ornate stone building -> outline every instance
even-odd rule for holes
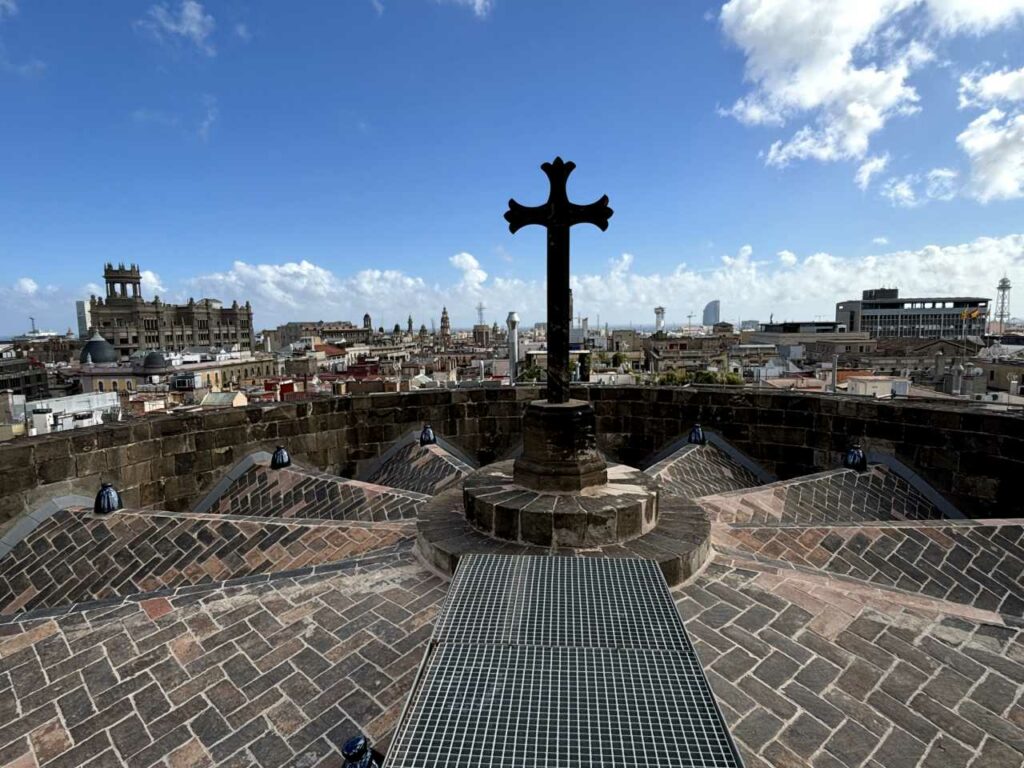
[[[198,300],[190,299],[186,305],[164,304],[157,295],[151,302],[143,299],[141,288],[142,275],[138,265],[108,264],[104,268],[106,297],[91,296],[90,313],[93,327],[114,346],[120,356],[127,356],[139,350],[152,349],[179,351],[196,347],[236,347],[241,351],[252,351],[255,347],[251,304],[247,301],[241,307],[236,300],[226,309],[219,300],[205,298]]]

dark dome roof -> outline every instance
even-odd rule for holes
[[[162,353],[156,350],[152,350],[145,357],[143,363],[143,368],[163,368],[167,366],[167,362]]]
[[[80,362],[85,363],[88,361],[94,364],[106,364],[117,363],[120,357],[115,348],[100,335],[98,331],[94,331],[93,335],[84,346],[80,354]]]

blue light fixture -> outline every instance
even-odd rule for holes
[[[344,758],[344,768],[380,768],[380,763],[376,759],[365,736],[359,734],[347,740],[342,747],[342,754]]]
[[[705,445],[707,441],[700,424],[698,423],[693,426],[688,437],[688,444]]]
[[[284,446],[278,445],[274,451],[271,458],[270,468],[276,470],[285,468],[291,465],[290,455]]]
[[[859,472],[863,472],[867,470],[867,458],[859,442],[855,442],[845,453],[843,459],[843,464],[844,468],[851,469]]]
[[[108,515],[122,508],[122,501],[119,494],[110,483],[104,482],[96,496],[93,512],[98,515]]]

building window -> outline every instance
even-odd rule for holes
[[[101,380],[97,382],[97,391],[102,392],[104,391],[104,382]]]

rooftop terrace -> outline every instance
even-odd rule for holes
[[[413,552],[421,513],[431,501],[457,491],[474,464],[514,455],[521,399],[481,392],[390,395],[187,417],[46,438],[0,448],[3,479],[16,477],[15,455],[27,456],[32,480],[3,485],[8,510],[19,504],[0,544],[0,764],[20,766],[339,766],[343,740],[360,731],[388,753],[432,639],[450,584]],[[1011,468],[1021,462],[1019,420],[932,407],[865,404],[838,398],[628,388],[594,393],[602,448],[611,460],[633,465],[658,485],[665,506],[708,528],[705,561],[669,593],[745,766],[1024,766],[1024,531],[1018,502],[1007,502]],[[125,490],[126,508],[101,518],[90,511],[100,471]],[[860,435],[874,462],[865,473],[839,468],[838,454],[848,434]],[[270,470],[267,442],[286,442],[297,459],[288,469]],[[662,546],[641,536],[620,553],[664,562]],[[407,431],[428,418],[445,441],[421,448]],[[716,438],[706,446],[678,441],[698,418]],[[536,547],[508,545],[507,552],[533,553]],[[990,494],[980,505],[968,487]]]

